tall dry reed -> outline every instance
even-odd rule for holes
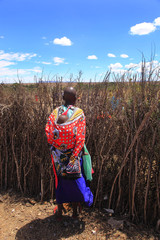
[[[92,159],[94,174],[91,186],[94,196],[94,206],[114,209],[117,214],[125,214],[131,218],[134,222],[155,223],[160,216],[160,145],[160,93],[159,91],[160,83],[154,79],[152,74],[145,74],[144,68],[141,75],[129,75],[118,76],[114,75],[116,81],[113,83],[109,82],[110,73],[107,73],[102,83],[83,83],[79,81],[74,85],[78,93],[77,105],[83,109],[85,113],[87,122],[86,141],[87,147],[91,155]],[[45,134],[45,125],[48,117],[52,110],[62,103],[62,89],[67,85],[60,81],[53,84],[39,83],[26,86],[22,84],[16,84],[9,86],[1,84],[0,92],[0,189],[7,189],[11,188],[19,191],[23,194],[27,194],[31,196],[38,196],[41,200],[54,197],[54,178],[51,161],[49,148]]]

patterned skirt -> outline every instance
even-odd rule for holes
[[[85,179],[83,171],[83,162],[82,157],[80,160],[82,172],[82,176],[80,178],[74,179],[67,179],[59,176],[58,179],[58,185],[56,189],[56,198],[57,204],[67,203],[72,202],[84,202],[87,207],[91,206],[93,202],[93,195]]]

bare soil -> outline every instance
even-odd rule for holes
[[[90,209],[84,208],[81,213],[78,219],[73,219],[71,209],[67,209],[67,211],[64,215],[61,221],[57,221],[57,217],[53,214],[53,210],[56,206],[53,200],[40,203],[31,198],[26,198],[14,193],[12,191],[0,194],[0,240],[48,240],[67,239],[71,240],[76,239],[83,240],[81,239],[89,240],[91,239],[96,240],[117,239],[124,240],[131,239],[142,240],[140,239],[159,240],[160,238],[160,234],[153,229],[148,230],[141,226],[137,226],[131,223],[127,220],[122,218],[116,218],[103,212],[99,212],[98,210],[91,208]]]

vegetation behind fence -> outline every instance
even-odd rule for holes
[[[94,196],[94,206],[101,208],[111,208],[120,214],[127,214],[134,222],[155,223],[160,216],[160,95],[158,90],[160,89],[160,83],[153,80],[150,75],[146,80],[142,74],[138,77],[127,78],[129,76],[118,77],[118,81],[111,83],[107,80],[110,74],[106,75],[103,82],[99,83],[87,83],[77,82],[74,85],[78,93],[77,105],[84,110],[87,122],[86,143],[92,158],[94,173],[93,180],[91,186]],[[52,110],[62,103],[62,91],[65,84],[61,82],[58,82],[53,84],[37,83],[30,85],[17,84],[0,86],[0,189],[14,189],[19,191],[23,194],[33,196],[38,196],[42,199],[54,198],[54,179],[49,148],[45,134],[45,125],[48,117]]]

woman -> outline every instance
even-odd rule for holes
[[[53,168],[55,176],[56,192],[56,200],[58,204],[58,217],[61,218],[62,214],[62,203],[72,203],[73,207],[73,217],[77,217],[77,206],[79,202],[85,202],[86,205],[90,207],[93,202],[93,195],[90,189],[87,185],[86,178],[83,167],[83,157],[82,159],[83,152],[82,150],[84,146],[85,140],[85,135],[86,127],[85,116],[82,110],[74,106],[76,101],[76,90],[71,87],[67,87],[64,91],[63,99],[65,103],[61,106],[55,109],[50,115],[45,129],[48,141],[51,146]],[[91,176],[91,163],[89,171]],[[68,117],[62,118],[63,115]]]

